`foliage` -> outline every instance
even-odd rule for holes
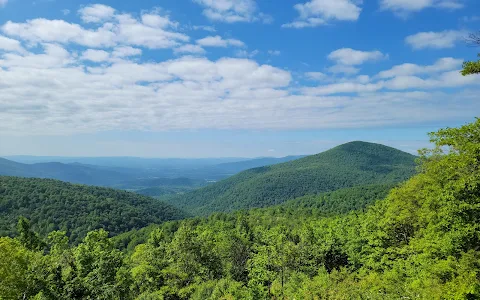
[[[102,228],[114,235],[136,228],[141,228],[153,223],[161,223],[165,221],[185,218],[186,214],[179,210],[158,200],[122,191],[104,188],[71,184],[53,180],[43,179],[30,179],[11,177],[0,177],[0,235],[6,235],[13,236],[16,232],[15,225],[20,215],[27,218],[33,223],[33,229],[43,236],[54,230],[62,230],[67,232],[72,242],[77,243],[83,239],[89,231]]]
[[[480,60],[476,61],[467,61],[463,63],[462,71],[461,72],[463,76],[471,75],[480,73]],[[480,57],[480,54],[477,55]]]
[[[299,200],[298,206],[293,201],[277,207],[229,213],[215,213],[208,217],[166,223],[130,233],[143,235],[149,232],[149,238],[131,251],[119,252],[103,230],[90,232],[81,244],[70,248],[63,232],[54,232],[49,236],[47,249],[28,249],[16,238],[0,238],[0,251],[7,258],[0,261],[0,298],[13,299],[467,299],[480,299],[480,118],[476,122],[457,128],[447,128],[431,134],[435,149],[421,151],[419,174],[392,190],[385,199],[372,204],[364,210],[323,217],[312,208],[326,208],[331,213],[348,211],[342,205],[356,207],[350,196],[360,195],[363,191],[374,199],[381,195],[382,189],[374,186],[350,189]],[[338,210],[325,204],[330,200],[340,205]],[[366,198],[361,203],[374,202]]]
[[[415,156],[383,145],[361,142],[351,142],[319,154],[277,165],[252,169],[217,183],[189,193],[168,199],[169,203],[186,210],[195,215],[207,215],[213,212],[227,212],[236,210],[270,206],[280,204],[288,200],[306,195],[326,192],[359,185],[396,183],[406,180],[415,173]]]

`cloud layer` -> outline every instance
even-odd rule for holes
[[[304,73],[293,72],[267,63],[259,63],[252,58],[260,52],[248,50],[242,41],[214,35],[194,40],[182,30],[182,26],[158,10],[141,13],[138,17],[101,5],[93,5],[80,8],[81,25],[62,20],[34,19],[24,22],[7,22],[0,27],[0,134],[68,134],[116,130],[128,131],[132,130],[157,131],[184,129],[280,129],[352,127],[418,123],[473,117],[478,111],[479,76],[463,77],[459,74],[462,60],[452,57],[446,57],[426,65],[404,63],[369,76],[360,73],[365,64],[388,59],[388,55],[374,49],[360,50],[344,48],[333,51],[325,59],[333,65],[325,70],[314,70]],[[299,9],[301,19],[316,16],[341,19],[337,13],[314,10],[316,1]],[[244,58],[223,57],[212,59],[203,55],[212,47],[225,47],[241,50],[236,54]],[[231,5],[225,0],[225,6],[212,6],[215,10],[239,12],[250,10]],[[150,53],[159,49],[166,49],[178,55],[161,60]],[[265,55],[274,56],[281,55],[278,50],[264,51]],[[203,5],[218,5],[217,1],[202,1]]]

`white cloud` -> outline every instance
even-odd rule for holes
[[[273,56],[277,56],[281,55],[281,51],[279,50],[268,50],[268,54]]]
[[[192,44],[186,44],[174,49],[174,53],[179,54],[186,53],[201,54],[205,53],[205,51],[201,46]]]
[[[79,25],[66,22],[62,20],[49,20],[40,18],[27,21],[26,23],[16,23],[9,21],[2,26],[2,31],[7,35],[16,37],[31,42],[55,42],[65,44],[74,43],[89,47],[107,47],[115,44],[115,34],[105,27],[101,27],[96,30],[86,30]]]
[[[235,39],[224,39],[220,36],[216,35],[218,36],[209,36],[202,39],[197,40],[196,42],[200,45],[206,47],[226,47],[230,46],[239,47],[244,47],[245,45],[242,41]]]
[[[8,2],[8,0],[0,0],[0,7],[4,7]]]
[[[348,77],[335,79],[336,83],[326,84],[315,87],[301,88],[302,92],[308,95],[325,95],[348,94],[355,93],[357,94],[379,92],[383,90],[431,90],[447,88],[458,88],[477,84],[480,86],[478,80],[480,76],[466,77],[461,75],[458,68],[462,65],[462,60],[447,57],[437,60],[433,65],[421,66],[409,63],[395,66],[389,70],[380,72],[372,78],[366,75],[361,75],[354,78]],[[320,73],[317,77],[322,81],[327,81],[320,79],[327,78]],[[311,77],[316,76],[315,72]]]
[[[124,46],[122,47],[116,47],[113,52],[112,55],[114,57],[118,57],[120,58],[133,56],[137,56],[142,54],[142,50],[140,49],[128,46]]]
[[[71,11],[68,9],[63,9],[62,12],[64,15],[69,15]]]
[[[414,76],[402,76],[396,77],[386,82],[385,86],[390,89],[395,90],[418,89],[426,89],[449,88],[453,88],[465,86],[474,84],[478,82],[479,76],[462,76],[458,70],[453,71],[445,72],[436,77],[426,79]]]
[[[361,70],[357,66],[372,61],[376,61],[386,59],[388,58],[388,56],[379,51],[362,51],[356,50],[349,48],[344,48],[333,51],[326,57],[330,60],[336,63],[334,66],[328,68],[329,73],[342,74],[356,74]]]
[[[100,4],[96,4],[88,6],[87,6],[79,10],[78,12],[81,18],[84,22],[91,23],[97,23],[105,21],[110,19],[114,16],[115,12],[115,9],[109,6],[104,5]]]
[[[270,23],[272,21],[272,17],[261,13],[257,13],[258,8],[255,0],[193,0],[194,2],[199,4],[204,7],[203,13],[209,20],[229,23],[244,22],[251,22],[260,20],[266,23]]]
[[[380,0],[380,5],[381,9],[385,10],[389,10],[401,16],[405,16],[413,12],[417,12],[427,8],[432,8],[455,9],[459,9],[464,7],[463,0]]]
[[[283,24],[282,27],[291,28],[315,27],[326,24],[331,20],[348,21],[354,21],[358,20],[362,9],[358,6],[363,1],[347,0],[312,0],[303,4],[296,4],[294,7],[299,14],[299,18],[291,23]]]
[[[36,74],[40,70],[55,68],[60,68],[72,65],[74,63],[74,59],[68,51],[59,45],[51,44],[46,44],[41,45],[44,49],[44,53],[38,54],[29,53],[21,55],[14,53],[8,53],[3,55],[2,59],[0,59],[0,66],[7,68],[21,68],[26,71],[31,71],[31,74]],[[46,77],[39,79],[41,81],[52,80]],[[4,83],[8,84],[8,77],[6,76],[1,78],[6,80]],[[4,75],[9,75],[7,71]]]
[[[147,26],[157,28],[179,27],[177,22],[172,22],[168,16],[161,16],[157,14],[143,14],[141,17],[142,23]]]
[[[317,27],[328,23],[324,19],[318,18],[309,18],[305,20],[299,20],[288,23],[282,25],[283,28],[295,28],[297,29],[311,27]]]
[[[405,124],[443,120],[463,120],[478,113],[478,90],[464,90],[455,94],[441,92],[442,86],[457,87],[478,86],[478,76],[463,77],[454,70],[434,74],[429,78],[401,78],[394,80],[372,82],[364,74],[349,81],[308,89],[292,90],[292,77],[290,72],[268,65],[261,65],[252,60],[227,58],[216,60],[204,58],[187,57],[157,62],[135,62],[127,60],[112,60],[109,64],[86,68],[80,59],[58,45],[46,44],[44,53],[20,55],[12,54],[3,55],[0,61],[1,92],[0,103],[0,134],[31,135],[85,133],[112,130],[144,130],[155,131],[210,128],[223,129],[255,129],[332,128]]]
[[[437,74],[442,72],[454,70],[460,68],[463,62],[463,59],[457,59],[448,57],[446,58],[442,58],[438,60],[432,65],[424,66],[408,63],[395,66],[389,70],[383,71],[378,74],[377,77],[382,78],[390,78],[403,76],[407,76],[427,74]]]
[[[248,58],[252,58],[258,55],[261,52],[258,50],[249,51],[245,50],[238,50],[236,51],[235,52],[235,56],[240,57]]]
[[[5,37],[0,35],[0,48],[1,50],[19,52],[23,52],[24,50],[19,41]]]
[[[169,20],[168,16],[157,16],[150,13],[142,15],[141,21],[128,14],[115,15],[113,22],[108,22],[94,29],[86,29],[79,25],[61,20],[34,19],[30,20],[25,23],[16,23],[9,21],[1,27],[2,31],[7,35],[16,37],[31,42],[53,42],[65,44],[73,43],[88,47],[98,48],[105,47],[112,47],[118,45],[142,46],[153,49],[170,48],[178,46],[179,43],[188,42],[189,37],[184,34],[175,31],[176,23]]]
[[[360,70],[360,69],[353,66],[337,64],[328,68],[327,67],[328,72],[335,74],[355,74],[359,72]]]
[[[192,28],[195,30],[202,30],[210,32],[216,32],[216,31],[215,27],[211,26],[208,26],[202,25],[200,26],[193,26]]]
[[[321,72],[308,72],[304,74],[308,79],[317,81],[321,81],[327,78],[327,75]]]
[[[462,31],[447,30],[440,32],[422,32],[406,37],[405,42],[415,50],[429,48],[438,49],[449,48],[453,48],[457,42],[462,40],[466,35],[466,33]]]
[[[349,48],[344,48],[333,51],[329,54],[327,58],[339,64],[344,65],[360,65],[364,63],[370,61],[376,61],[388,58],[388,56],[379,51],[360,51]]]
[[[317,72],[299,74],[299,80],[293,79],[291,72],[271,65],[258,63],[252,59],[224,58],[213,60],[199,56],[185,56],[177,58],[161,59],[157,56],[142,59],[142,47],[161,48],[170,47],[178,53],[189,48],[191,53],[201,48],[201,44],[188,44],[189,38],[176,30],[177,24],[164,15],[149,12],[136,18],[129,14],[116,14],[104,25],[93,23],[85,27],[60,20],[35,19],[24,23],[7,22],[0,30],[14,38],[0,37],[0,79],[0,135],[30,135],[87,133],[114,130],[140,130],[155,131],[212,128],[219,129],[260,129],[329,128],[390,125],[443,120],[463,120],[478,114],[479,76],[463,77],[458,72],[461,59],[445,58],[426,66],[407,64],[396,66],[375,76],[332,76]],[[344,73],[350,69],[356,73],[360,64],[387,57],[374,51],[365,52],[348,49],[332,55],[333,67]],[[214,38],[202,42],[214,46],[243,46],[241,41]],[[318,86],[307,88],[299,82],[306,77],[317,81]],[[247,56],[254,53],[246,51]]]
[[[303,92],[308,95],[332,95],[342,93],[357,93],[374,92],[379,90],[383,88],[383,82],[372,84],[364,84],[352,82],[346,82],[344,83],[338,83],[332,84],[311,88],[304,88]]]
[[[85,51],[84,51],[81,57],[82,60],[88,60],[94,62],[101,62],[109,60],[110,56],[110,53],[103,50],[99,50],[89,49]]]

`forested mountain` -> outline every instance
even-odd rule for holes
[[[132,193],[113,189],[71,184],[55,180],[43,179],[29,179],[13,177],[0,177],[0,235],[11,235],[15,233],[15,224],[20,216],[26,217],[32,221],[35,230],[44,235],[54,230],[62,230],[67,231],[72,242],[77,242],[84,238],[88,231],[102,228],[114,235],[136,228],[141,228],[153,223],[159,223],[169,220],[185,218],[187,214],[167,204],[157,200]]]
[[[377,144],[362,142],[350,142],[319,154],[280,164],[252,169],[243,172],[222,181],[180,196],[171,198],[169,202],[196,215],[204,215],[217,211],[229,211],[274,205],[279,204],[291,199],[306,195],[330,191],[359,185],[393,183],[404,181],[415,173],[415,156],[390,147]]]
[[[436,149],[421,152],[419,173],[390,192],[387,197],[362,211],[322,218],[306,211],[300,214],[282,206],[231,213],[217,213],[209,217],[173,222],[150,228],[149,238],[130,252],[120,252],[104,230],[90,232],[80,245],[68,248],[68,240],[62,232],[52,232],[44,242],[30,229],[28,222],[20,219],[17,238],[0,237],[0,297],[6,299],[230,299],[436,299],[480,299],[480,120],[459,128],[444,129],[430,136]],[[349,202],[349,195],[364,193],[377,197],[377,189],[371,187],[332,192],[329,198]],[[312,207],[312,202],[308,199],[299,202],[300,206]]]
[[[233,162],[223,163],[215,165],[209,166],[199,170],[200,172],[204,172],[210,174],[217,174],[211,179],[225,178],[246,170],[254,168],[272,165],[291,161],[299,159],[306,156],[285,156],[287,157],[277,158],[269,157],[252,159]]]

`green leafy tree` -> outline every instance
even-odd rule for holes
[[[30,250],[37,251],[43,250],[46,245],[40,238],[37,233],[32,230],[30,223],[26,218],[20,217],[17,225],[18,239],[26,248]]]
[[[462,72],[461,70],[462,75],[466,76],[468,75],[479,74],[480,72],[480,60],[476,61],[468,61],[464,62]],[[468,43],[474,46],[480,46],[480,34],[478,33],[476,34],[470,34],[469,38],[467,40]],[[478,55],[480,58],[480,53]]]

